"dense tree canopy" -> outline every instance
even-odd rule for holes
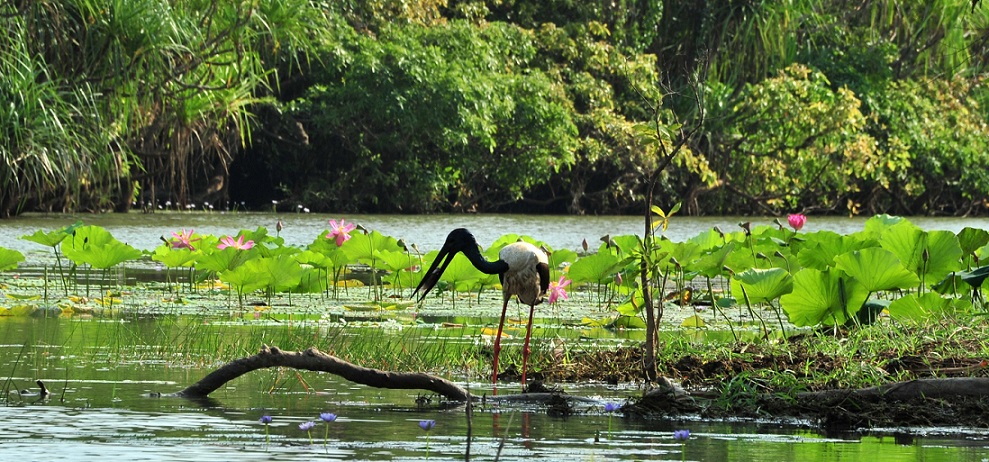
[[[966,0],[904,1],[789,0],[674,1],[386,0],[328,2],[308,0],[63,0],[59,1],[0,1],[0,95],[0,216],[35,210],[123,210],[135,203],[145,207],[229,207],[233,203],[268,209],[272,201],[322,211],[400,212],[527,211],[570,213],[622,213],[644,211],[645,183],[660,163],[663,148],[642,135],[675,137],[685,125],[694,134],[661,175],[656,193],[665,209],[681,199],[691,214],[770,213],[799,210],[827,213],[986,214],[989,189],[985,71],[989,41],[986,6]]]

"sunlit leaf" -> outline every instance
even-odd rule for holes
[[[37,300],[41,300],[41,295],[35,294],[19,294],[7,293],[6,296],[12,299],[22,301]]]
[[[681,324],[682,327],[695,328],[701,328],[706,327],[706,323],[704,321],[701,317],[697,315],[693,315],[683,320]]]
[[[152,260],[160,262],[168,268],[175,268],[184,266],[188,267],[194,265],[197,260],[202,256],[202,253],[189,250],[185,248],[173,249],[165,245],[158,246],[151,256]]]
[[[61,243],[66,237],[70,235],[78,228],[82,226],[82,221],[77,221],[76,223],[67,226],[60,229],[47,232],[40,230],[36,230],[34,234],[21,236],[21,239],[40,244],[49,247],[54,247]]]
[[[63,253],[71,260],[77,264],[86,264],[99,269],[107,269],[126,261],[135,260],[144,254],[140,251],[129,245],[116,240],[111,234],[102,227],[90,225],[82,227],[76,230],[76,234],[70,239],[63,241]]]
[[[857,280],[867,291],[874,292],[886,290],[901,289],[916,287],[920,281],[916,275],[904,267],[897,256],[887,250],[879,248],[867,248],[839,255],[835,259],[836,267]]]
[[[735,274],[731,281],[732,293],[741,295],[743,287],[750,303],[754,304],[763,303],[774,300],[793,290],[793,278],[785,269],[779,268],[769,269],[751,269]]]
[[[620,315],[608,327],[632,329],[645,329],[646,327],[645,321],[640,316],[634,316]]]
[[[19,262],[26,261],[22,253],[15,250],[0,247],[0,271],[6,271],[17,267]]]
[[[603,283],[617,271],[621,260],[613,254],[605,252],[598,252],[579,259],[570,265],[567,275],[574,283]]]
[[[875,241],[864,240],[860,238],[845,236],[829,231],[820,231],[813,233],[804,234],[805,241],[797,255],[798,263],[803,267],[814,268],[822,272],[835,265],[834,258],[849,251],[857,250],[875,245]]]
[[[888,228],[880,237],[880,243],[882,247],[894,253],[906,268],[921,277],[932,282],[944,278],[949,272],[960,270],[962,250],[957,237],[954,233],[947,231],[935,231],[927,232],[908,222],[904,221]]]
[[[235,288],[240,295],[251,293],[257,290],[267,287],[272,283],[270,274],[261,270],[252,268],[245,264],[243,264],[231,269],[219,273],[220,280]]]
[[[781,306],[787,313],[791,322],[798,327],[807,326],[843,324],[860,309],[868,294],[864,288],[853,280],[846,277],[839,271],[832,270],[823,272],[812,268],[804,268],[793,275],[793,291],[780,297]]]
[[[908,294],[893,301],[888,308],[888,312],[893,319],[902,320],[923,321],[930,320],[933,315],[943,315],[959,311],[966,311],[972,307],[970,301],[949,297],[945,297],[933,292],[928,292],[921,295],[914,293]]]
[[[967,256],[970,255],[980,248],[988,244],[989,244],[989,231],[977,228],[966,227],[960,231],[957,236],[959,244],[962,250],[963,255]]]

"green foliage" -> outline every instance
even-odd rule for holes
[[[505,24],[493,24],[483,29],[455,20],[441,27],[385,27],[378,37],[344,36],[333,46],[348,49],[351,59],[338,68],[330,68],[319,78],[323,84],[312,88],[298,107],[299,114],[308,113],[315,117],[313,137],[334,141],[337,150],[317,153],[334,161],[325,163],[335,181],[322,191],[323,198],[306,198],[308,203],[334,202],[350,209],[431,211],[447,197],[469,209],[480,199],[472,195],[485,190],[486,200],[514,200],[572,161],[575,131],[560,87],[540,71],[519,72],[531,60],[535,50],[531,37],[525,31]],[[404,193],[383,195],[381,191],[398,189]]]
[[[77,229],[70,240],[66,241],[69,245],[63,246],[63,252],[69,259],[79,265],[86,264],[99,269],[108,269],[121,263],[141,257],[143,253],[131,246],[117,240],[107,231],[103,227],[88,225]]]
[[[0,248],[0,271],[5,271],[16,268],[19,262],[26,261],[23,255],[18,251],[1,247]]]

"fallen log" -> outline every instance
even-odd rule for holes
[[[297,369],[332,373],[352,382],[378,388],[401,389],[419,389],[434,392],[453,401],[467,401],[473,398],[468,391],[448,380],[423,373],[405,373],[384,371],[358,366],[312,348],[299,352],[281,350],[276,347],[264,346],[258,353],[252,356],[233,360],[176,394],[178,396],[192,398],[203,398],[235,378],[258,369],[277,367],[289,367]]]
[[[957,377],[953,378],[925,378],[887,384],[881,386],[858,389],[840,390],[829,390],[798,393],[797,400],[811,400],[821,402],[832,402],[853,399],[870,401],[877,400],[906,401],[920,398],[935,399],[946,399],[956,397],[986,397],[989,393],[989,378],[979,377]]]

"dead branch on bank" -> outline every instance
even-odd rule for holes
[[[399,389],[419,389],[434,392],[453,401],[469,401],[472,397],[469,392],[448,380],[422,373],[404,373],[384,371],[358,366],[312,348],[299,352],[281,350],[276,347],[264,346],[256,355],[231,361],[209,374],[201,380],[179,392],[175,395],[191,398],[203,398],[235,378],[258,369],[277,367],[289,367],[297,369],[332,373],[352,382],[378,388]]]

